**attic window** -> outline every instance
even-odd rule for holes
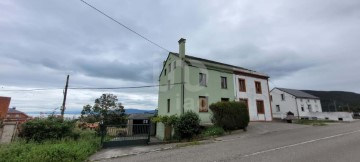
[[[171,63],[168,64],[169,74],[171,71]]]
[[[165,68],[164,73],[165,77],[166,76],[167,70]]]
[[[285,95],[283,94],[281,94],[281,98],[283,102],[285,99]]]

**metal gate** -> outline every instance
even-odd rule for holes
[[[150,127],[151,127],[150,123],[148,124],[133,124],[111,125],[100,125],[101,141],[102,145],[104,148],[111,147],[128,146],[133,145],[141,145],[148,144],[150,141]]]

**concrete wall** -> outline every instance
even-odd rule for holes
[[[342,121],[353,121],[352,113],[344,112],[308,112],[304,114],[309,117],[311,119],[315,117],[318,119],[326,120],[330,120],[339,121],[339,118],[342,118]]]
[[[10,143],[13,139],[16,134],[16,133],[17,124],[15,123],[4,123],[4,125],[2,131],[2,135],[0,137],[0,143]]]
[[[252,77],[240,75],[234,75],[235,81],[234,79],[235,87],[235,96],[237,102],[241,99],[247,99],[248,101],[250,121],[271,121],[272,119],[271,108],[269,94],[269,89],[267,79],[263,79]],[[256,100],[260,100],[264,101],[264,105],[265,113],[263,114],[258,114],[257,109]],[[243,79],[245,80],[246,92],[240,92],[239,87],[239,79]],[[261,84],[262,93],[257,95],[256,91],[255,86],[255,81],[259,81]]]

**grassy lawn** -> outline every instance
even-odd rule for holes
[[[297,124],[309,125],[318,126],[323,126],[327,125],[326,123],[334,122],[335,121],[323,120],[295,120],[294,123]]]
[[[24,140],[20,140],[13,142],[9,144],[0,144],[0,162],[17,162],[30,161],[35,162],[39,161],[43,162],[64,161],[68,162],[79,161],[84,161],[91,155],[97,151],[100,147],[100,138],[95,136],[95,131],[80,131],[80,138],[77,140],[72,139],[52,140],[45,141],[40,143],[34,142],[30,142],[26,143]]]

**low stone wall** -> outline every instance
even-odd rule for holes
[[[344,112],[308,112],[307,115],[310,119],[315,118],[325,120],[343,121],[353,121],[352,113]]]

